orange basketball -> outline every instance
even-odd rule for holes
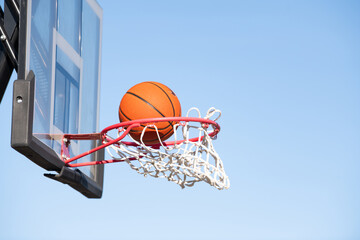
[[[175,93],[169,87],[157,82],[142,82],[129,89],[123,97],[120,103],[119,110],[119,116],[120,122],[124,122],[133,120],[149,118],[174,117],[181,117],[181,105]],[[164,141],[170,137],[174,133],[173,126],[175,122],[168,121],[164,122],[155,123],[161,140]],[[142,140],[147,145],[151,145],[158,144],[159,142],[155,127],[148,127],[146,130]],[[140,142],[141,133],[146,125],[141,125],[141,127],[133,128],[130,132],[131,137]]]

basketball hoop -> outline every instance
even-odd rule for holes
[[[204,118],[201,118],[200,111],[196,108],[191,108],[188,112],[186,117],[171,117],[144,119],[122,122],[105,128],[102,132],[93,134],[80,134],[64,135],[62,142],[62,148],[61,155],[66,165],[70,167],[77,167],[100,164],[119,162],[127,162],[132,169],[145,176],[151,176],[157,178],[165,178],[170,181],[175,182],[183,188],[193,186],[196,182],[203,181],[220,190],[230,188],[230,181],[224,170],[223,164],[219,156],[214,149],[212,142],[217,136],[220,130],[220,126],[216,122],[222,113],[214,108],[210,108]],[[69,157],[68,148],[70,140],[82,140],[101,139],[103,144],[89,151],[71,158]],[[160,142],[162,141],[155,123],[160,122],[170,122],[174,122],[173,128],[174,130],[173,141]],[[108,160],[77,163],[72,163],[78,159],[102,149],[106,148],[112,159]],[[145,145],[143,138],[147,128],[155,129],[160,143],[153,145]],[[144,127],[139,142],[132,138],[129,133],[132,129],[140,126]],[[127,135],[131,141],[122,141]],[[190,117],[195,112],[197,117]]]

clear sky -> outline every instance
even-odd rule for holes
[[[222,129],[214,146],[221,156],[231,181],[231,189],[219,191],[204,183],[183,190],[174,184],[162,179],[145,178],[132,170],[125,164],[106,165],[103,197],[99,200],[87,199],[69,187],[43,177],[44,170],[28,160],[10,147],[12,82],[9,86],[0,107],[1,145],[0,206],[0,240],[87,239],[173,240],[182,239],[219,240],[223,239],[266,240],[360,240],[360,13],[360,2],[347,0],[327,1],[315,0],[293,1],[188,0],[178,1],[119,1],[101,0],[100,4],[104,11],[103,38],[101,108],[100,128],[116,123],[118,105],[125,91],[138,82],[151,80],[166,84],[178,95],[184,112],[195,105],[203,112],[213,106],[223,111],[219,123]]]

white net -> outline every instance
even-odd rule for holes
[[[219,156],[213,146],[211,134],[214,130],[214,128],[199,122],[181,122],[174,125],[174,144],[170,146],[163,144],[156,149],[143,143],[142,139],[147,127],[155,128],[160,139],[159,134],[155,125],[147,125],[144,129],[139,143],[133,139],[132,140],[139,145],[134,147],[122,142],[108,146],[107,150],[111,157],[116,160],[122,160],[128,163],[130,167],[139,173],[145,176],[151,176],[157,178],[164,178],[176,183],[183,188],[193,186],[196,182],[203,181],[220,190],[230,188],[230,181],[224,170],[223,164]],[[204,118],[215,121],[220,117],[221,112],[211,107]],[[194,113],[201,119],[200,112],[197,108],[192,108],[187,112],[187,117]],[[122,131],[118,131],[118,135],[121,135]],[[108,141],[113,138],[108,136]],[[195,136],[196,141],[193,140]]]

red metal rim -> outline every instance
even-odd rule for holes
[[[136,147],[140,145],[135,142],[128,142],[120,141],[129,133],[132,128],[138,127],[145,124],[152,124],[158,122],[168,121],[177,122],[181,125],[185,125],[186,122],[197,122],[201,123],[203,128],[207,128],[211,125],[213,127],[213,131],[207,134],[212,138],[216,137],[220,130],[219,124],[212,120],[200,118],[188,117],[166,117],[162,118],[153,118],[136,120],[124,122],[112,125],[104,129],[100,133],[90,134],[70,134],[64,135],[64,139],[72,140],[71,139],[85,140],[94,139],[92,140],[98,139],[107,140],[103,144],[99,146],[81,154],[69,159],[64,159],[65,165],[72,167],[84,166],[98,164],[103,164],[113,162],[120,162],[123,160],[107,160],[95,162],[91,162],[74,164],[69,164],[78,159],[104,148],[114,144],[118,144],[120,142],[129,146],[134,146]],[[197,137],[185,140],[185,139],[182,140],[163,142],[155,145],[147,146],[156,149],[160,148],[161,145],[166,146],[170,146],[183,143],[184,141],[188,141],[192,142],[201,141],[206,136],[202,136],[200,139]],[[107,135],[108,131],[123,128],[121,134],[117,138],[113,138]],[[63,140],[62,148],[62,155],[67,147]],[[134,158],[129,160],[135,160]]]
[[[107,127],[101,131],[101,135],[105,140],[107,137],[107,133],[112,130],[122,128],[126,129],[128,127],[133,127],[146,124],[151,124],[159,122],[169,122],[167,121],[175,122],[179,122],[181,126],[186,122],[198,122],[202,124],[204,128],[208,128],[211,124],[214,130],[208,135],[213,138],[220,132],[220,125],[216,122],[212,120],[208,119],[191,117],[164,117],[162,118],[155,118],[141,119],[123,122],[112,125]],[[178,144],[186,140],[178,140],[176,141],[166,141],[162,143],[165,146],[169,146],[173,145],[177,143]],[[138,146],[138,144],[133,142],[121,142],[124,144],[134,146]],[[192,138],[188,140],[194,142],[200,140],[197,138]],[[160,144],[155,144],[154,147],[162,145]]]

